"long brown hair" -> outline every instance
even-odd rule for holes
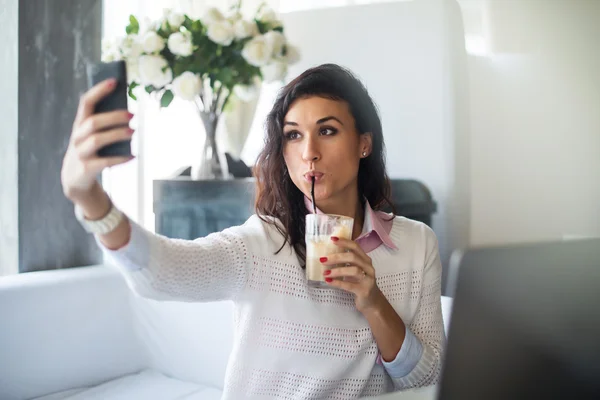
[[[365,198],[375,210],[380,209],[387,205],[394,210],[390,195],[390,183],[386,172],[385,151],[381,122],[377,108],[364,85],[347,69],[334,64],[325,64],[307,70],[281,89],[266,121],[266,135],[264,147],[257,160],[255,170],[257,185],[255,208],[256,214],[265,222],[274,225],[285,239],[277,254],[288,244],[293,247],[302,266],[305,265],[306,246],[305,241],[305,216],[308,212],[304,202],[304,195],[295,185],[289,175],[283,156],[283,121],[290,107],[295,100],[311,96],[317,96],[347,102],[354,118],[357,131],[361,134],[372,133],[372,151],[369,156],[360,160],[358,175],[358,191],[360,198]]]

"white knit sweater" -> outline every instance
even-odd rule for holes
[[[436,237],[431,229],[424,224],[401,217],[395,217],[390,236],[398,251],[382,245],[369,253],[376,271],[377,285],[405,323],[423,345],[422,357],[414,369],[402,378],[391,378],[377,361],[378,349],[367,321],[355,307],[352,294],[334,288],[320,289],[308,287],[304,274],[292,249],[287,247],[275,256],[284,239],[273,227],[253,215],[244,225],[227,229],[193,241],[171,239],[150,233],[134,223],[130,242],[118,251],[103,250],[123,273],[130,287],[139,295],[153,299],[198,302],[231,299],[235,305],[235,340],[224,385],[224,399],[351,399],[437,383],[440,374],[441,356],[445,336],[441,311],[441,268]]]

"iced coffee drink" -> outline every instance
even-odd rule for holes
[[[306,246],[306,276],[308,281],[308,285],[312,287],[328,287],[323,274],[326,269],[330,269],[337,266],[324,266],[320,261],[320,257],[326,257],[336,253],[344,252],[344,249],[334,244],[330,237],[335,236],[346,239],[351,239],[353,227],[353,218],[338,215],[324,214],[306,214],[306,232],[305,236]]]

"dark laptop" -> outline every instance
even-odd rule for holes
[[[441,383],[438,388],[438,399],[444,400],[575,399],[600,399],[600,238],[573,241],[468,250],[461,259]]]

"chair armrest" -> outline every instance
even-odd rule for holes
[[[105,266],[86,267],[27,273],[0,278],[0,383],[0,399],[27,399],[74,388],[93,385],[142,369],[145,364],[145,355],[135,333],[130,305],[130,291],[119,273]]]

